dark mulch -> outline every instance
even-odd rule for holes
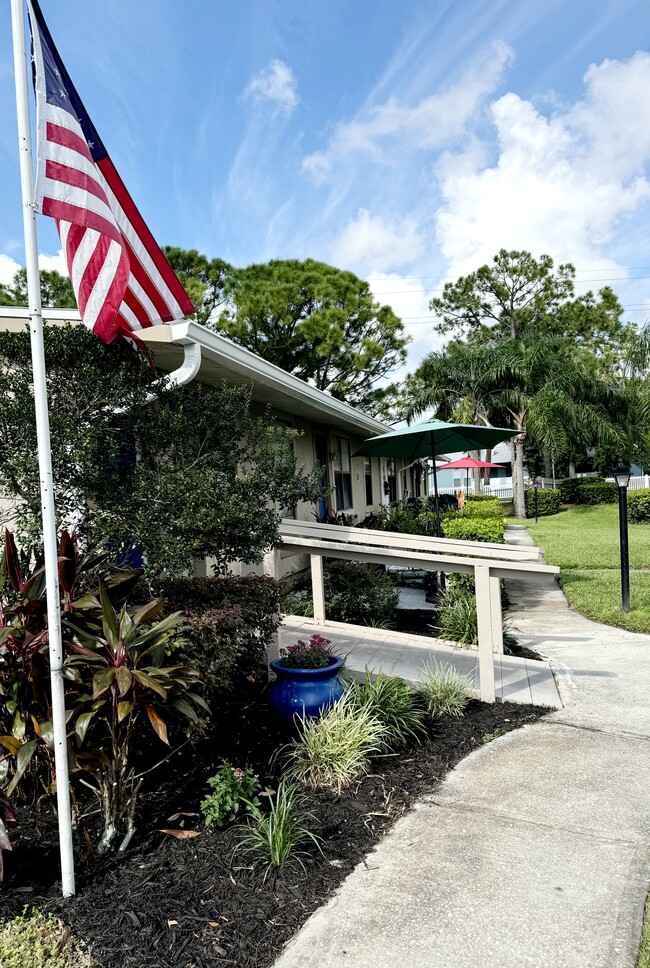
[[[206,789],[203,782],[221,760],[254,767],[266,781],[274,780],[268,763],[274,749],[287,738],[286,733],[269,715],[260,686],[249,685],[247,695],[224,706],[209,740],[191,754],[183,751],[150,777],[149,794],[141,800],[140,838],[124,856],[99,859],[92,856],[78,867],[76,898],[61,901],[56,880],[58,860],[55,820],[48,804],[19,810],[19,831],[13,854],[7,855],[9,874],[2,900],[2,918],[11,918],[28,903],[62,916],[78,937],[88,941],[101,968],[205,968],[224,965],[259,968],[271,965],[284,944],[328,897],[417,797],[429,792],[456,763],[488,739],[539,718],[542,709],[516,704],[488,705],[473,700],[462,720],[443,719],[432,725],[424,742],[395,756],[375,761],[374,771],[340,796],[322,791],[311,798],[310,807],[318,818],[317,832],[324,838],[323,856],[312,854],[306,861],[306,871],[294,866],[263,882],[261,868],[253,869],[233,852],[239,835],[235,829],[205,831],[196,817],[187,817],[188,826],[202,830],[198,838],[180,841],[159,832],[160,828],[179,827],[181,822],[167,819],[177,811],[196,812]]]

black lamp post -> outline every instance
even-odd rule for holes
[[[618,488],[619,500],[620,561],[621,573],[622,608],[623,612],[630,612],[630,600],[629,559],[628,538],[627,493],[630,477],[630,467],[621,464],[614,470],[614,479]]]

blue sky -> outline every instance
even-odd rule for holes
[[[429,322],[428,300],[444,281],[485,263],[503,245],[575,263],[581,289],[611,283],[623,299],[628,319],[643,323],[650,312],[650,6],[641,0],[447,0],[300,0],[103,0],[40,0],[63,59],[117,167],[159,242],[194,248],[241,265],[273,258],[317,258],[348,268],[369,279],[378,298],[393,305],[413,336],[411,365],[439,342]],[[23,252],[9,14],[5,4],[0,37],[0,280],[7,280]],[[41,218],[39,242],[45,265],[60,265],[55,228]]]

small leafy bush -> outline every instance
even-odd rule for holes
[[[281,868],[291,861],[295,861],[304,869],[303,856],[309,856],[304,847],[310,843],[320,850],[322,841],[309,827],[317,821],[313,813],[305,809],[306,797],[295,784],[284,778],[279,783],[275,796],[269,796],[269,811],[266,815],[257,803],[249,802],[248,809],[252,823],[244,829],[237,849],[246,854],[260,855],[267,860],[264,876],[264,881],[272,870]]]
[[[538,516],[549,516],[559,513],[561,505],[561,496],[559,490],[549,489],[537,489],[537,512]],[[526,518],[535,518],[535,489],[530,489],[525,491],[525,496]]]
[[[395,749],[405,745],[411,739],[418,739],[424,728],[424,711],[416,704],[413,692],[401,678],[380,673],[374,677],[366,666],[364,682],[352,683],[350,688],[352,705],[358,710],[367,709],[371,715],[386,727],[387,734],[383,742],[384,750]]]
[[[650,489],[639,489],[628,493],[628,516],[630,521],[634,523],[650,523]]]
[[[425,666],[422,672],[422,682],[419,691],[425,702],[429,714],[433,716],[444,716],[461,717],[472,695],[472,683],[469,677],[461,675],[450,665],[441,665],[434,662]]]
[[[62,921],[51,915],[46,916],[37,910],[32,909],[6,923],[0,927],[0,965],[4,968],[94,968],[96,963],[78,941],[72,937],[69,930]]]
[[[207,782],[212,791],[201,802],[200,806],[207,826],[223,827],[235,820],[240,812],[246,812],[251,804],[258,806],[257,794],[260,788],[259,777],[247,768],[243,770],[224,763]]]
[[[614,482],[603,482],[595,484],[591,483],[580,488],[577,493],[577,504],[597,506],[604,504],[613,504],[617,502],[618,498],[618,488]]]
[[[390,625],[394,618],[400,596],[382,567],[343,561],[326,561],[324,577],[326,612],[328,619],[360,625],[379,623]],[[301,576],[293,583],[293,587],[285,599],[287,613],[313,615],[313,603],[308,576]]]
[[[465,494],[465,505],[477,503],[489,503],[495,502],[499,506],[499,500],[498,498],[488,494]]]
[[[462,540],[497,543],[505,543],[505,520],[502,515],[485,517],[470,515],[456,514],[452,513],[443,515],[442,530],[444,537],[457,540]]]
[[[346,692],[320,719],[306,719],[301,721],[298,730],[298,735],[284,750],[288,760],[288,774],[294,779],[310,788],[333,788],[339,793],[357,777],[367,772],[372,754],[380,754],[385,747],[389,734],[388,727],[377,719],[367,706],[357,708],[350,692]]]
[[[168,611],[181,611],[186,618],[185,632],[186,641],[185,654],[189,664],[200,672],[206,698],[214,702],[220,694],[232,687],[234,679],[246,675],[266,664],[266,651],[277,630],[280,619],[280,584],[271,578],[250,575],[245,577],[225,576],[210,578],[182,578],[157,580],[155,589],[166,601]],[[143,587],[138,590],[143,600],[147,590]]]
[[[313,634],[308,641],[299,640],[293,645],[279,650],[280,660],[283,667],[296,669],[300,668],[309,669],[325,668],[332,663],[334,656],[329,647],[332,641],[318,634]]]
[[[503,509],[497,498],[484,497],[488,498],[484,501],[466,501],[465,505],[460,515],[462,517],[487,517],[504,516]]]

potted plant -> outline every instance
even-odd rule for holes
[[[344,659],[333,654],[329,648],[331,641],[318,634],[313,634],[308,641],[298,640],[294,645],[280,649],[280,657],[269,664],[277,678],[269,685],[269,704],[276,714],[291,720],[297,714],[302,717],[318,717],[324,708],[328,708],[342,696],[344,690],[339,675]]]

